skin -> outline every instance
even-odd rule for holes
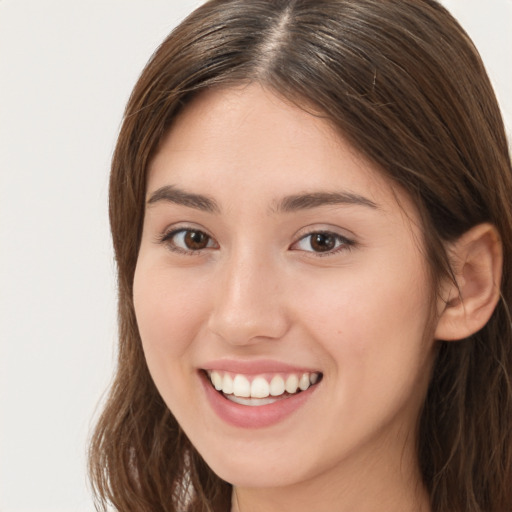
[[[349,145],[327,122],[287,103],[258,84],[203,93],[184,110],[161,145],[151,165],[147,184],[148,200],[162,187],[172,186],[186,192],[205,196],[216,203],[212,211],[160,198],[147,204],[134,287],[135,310],[148,366],[161,395],[196,448],[219,476],[234,485],[233,511],[279,510],[310,511],[428,511],[428,498],[422,486],[415,454],[417,420],[427,388],[434,355],[431,315],[432,291],[421,246],[418,215],[407,197]],[[322,371],[323,377],[308,401],[284,420],[265,428],[238,428],[218,418],[207,400],[198,373],[210,360],[271,360]],[[287,211],[279,207],[285,196],[318,193],[349,193],[360,200],[354,203],[323,204]],[[163,237],[179,227],[206,233],[206,248],[192,251],[181,235]],[[319,253],[309,233],[331,232],[335,249]]]

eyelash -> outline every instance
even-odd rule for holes
[[[324,230],[315,230],[303,235],[295,242],[290,247],[291,250],[300,250],[293,248],[303,241],[316,235],[319,236],[332,237],[331,240],[334,239],[334,248],[324,251],[306,250],[302,249],[303,252],[313,254],[317,257],[322,257],[331,256],[343,251],[350,251],[356,245],[355,241],[333,232]],[[215,243],[213,238],[202,230],[192,228],[182,227],[165,233],[158,237],[158,242],[167,246],[173,252],[188,255],[200,255],[204,250],[212,248],[210,245],[199,249],[188,249],[177,246],[173,239],[180,234],[186,235],[189,234],[198,234],[207,238],[207,244],[213,241]],[[216,244],[213,248],[217,248]],[[309,245],[311,246],[311,240]]]
[[[343,251],[349,251],[356,245],[355,241],[333,232],[324,230],[316,230],[305,234],[296,242],[291,246],[292,248],[308,238],[310,238],[309,246],[312,243],[311,238],[315,235],[330,237],[334,240],[335,247],[329,250],[323,252],[321,251],[303,251],[305,252],[314,254],[317,257],[324,257],[331,256]]]
[[[180,254],[191,255],[198,255],[202,253],[202,251],[211,247],[206,247],[202,249],[188,249],[181,247],[177,246],[173,239],[179,234],[183,234],[183,235],[195,233],[207,237],[208,243],[214,239],[208,235],[208,234],[201,230],[193,228],[181,227],[182,228],[175,229],[165,233],[158,239],[159,242],[165,245],[172,251]]]

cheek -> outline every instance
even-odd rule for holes
[[[425,302],[418,297],[403,296],[404,288],[386,286],[386,294],[376,290],[369,295],[356,286],[351,293],[338,294],[336,301],[315,301],[314,310],[309,310],[306,321],[316,329],[308,331],[322,346],[328,367],[325,377],[326,388],[330,390],[329,397],[331,414],[324,416],[325,435],[334,451],[336,446],[358,446],[359,440],[370,438],[377,431],[385,431],[389,428],[397,434],[413,428],[428,386],[432,357],[431,346],[424,341],[424,330],[427,319]],[[339,437],[339,425],[343,425],[344,437]]]
[[[179,422],[190,417],[190,403],[197,401],[193,384],[197,378],[193,359],[197,349],[200,332],[204,324],[203,320],[208,291],[203,283],[186,277],[186,272],[172,272],[166,264],[148,262],[140,258],[134,278],[134,306],[143,349],[148,368],[155,385],[166,404]],[[200,424],[200,418],[193,418],[195,423]]]
[[[329,332],[328,339],[334,335],[345,339],[348,335],[353,343],[363,344],[371,338],[370,333],[381,334],[395,330],[399,332],[401,337],[411,336],[424,328],[428,316],[430,299],[427,292],[428,284],[424,275],[420,271],[406,276],[402,273],[382,272],[378,268],[370,272],[367,267],[360,271],[355,267],[337,275],[327,275],[322,279],[311,280],[298,283],[294,289],[292,295],[299,298],[303,317],[308,319],[306,323],[319,330]]]
[[[156,366],[164,366],[178,362],[184,355],[193,343],[202,327],[200,320],[203,316],[207,294],[205,283],[200,280],[188,279],[186,273],[174,272],[157,264],[152,265],[141,259],[137,266],[134,279],[134,305],[139,330],[145,354],[151,371]]]
[[[411,266],[415,272],[383,272],[380,266],[360,273],[355,267],[338,279],[327,279],[313,288],[309,287],[307,293],[301,297],[303,325],[308,326],[309,336],[322,346],[333,367],[333,375],[341,380],[347,388],[338,392],[354,397],[367,391],[367,400],[383,398],[396,392],[399,397],[401,392],[423,379],[424,371],[430,363],[432,343],[426,339],[425,331],[429,323],[430,308],[429,285],[421,265]]]

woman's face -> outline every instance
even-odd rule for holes
[[[205,92],[185,109],[162,144],[150,167],[143,234],[134,281],[134,299],[138,324],[149,369],[159,392],[198,451],[217,474],[238,486],[267,487],[289,485],[315,479],[392,471],[413,461],[416,424],[429,380],[434,341],[426,333],[431,311],[431,287],[424,258],[417,214],[409,200],[348,144],[325,121],[287,103],[258,85]]]

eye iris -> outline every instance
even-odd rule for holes
[[[317,233],[312,235],[310,243],[313,250],[319,252],[325,252],[331,250],[335,247],[335,242],[336,244],[335,238],[331,235],[323,233]]]
[[[208,244],[209,237],[205,234],[199,231],[187,231],[184,238],[184,241],[188,249],[194,250],[198,250],[206,248]]]

